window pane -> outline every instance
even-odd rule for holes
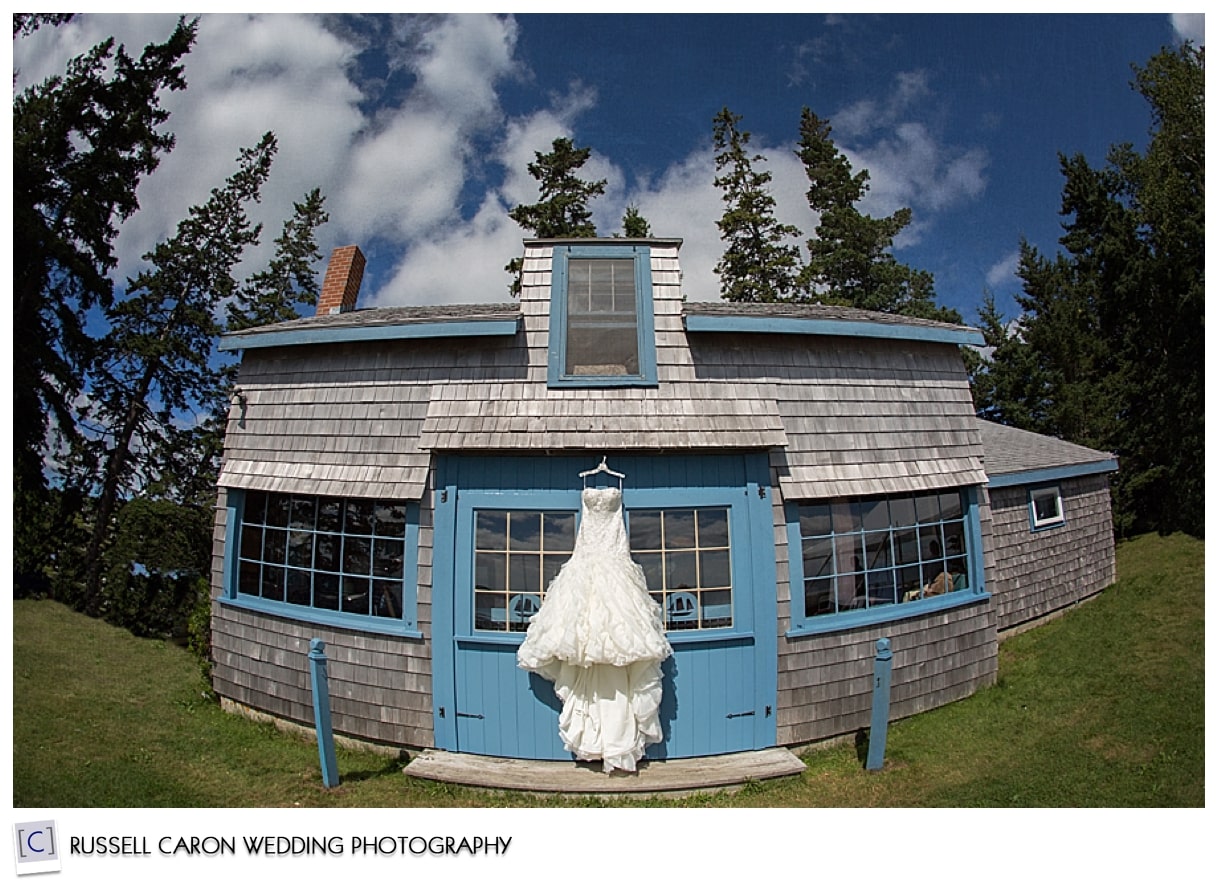
[[[373,528],[375,505],[371,500],[348,500],[346,504],[345,521],[345,531],[350,534],[371,535]]]
[[[893,543],[897,564],[915,563],[919,561],[917,530],[903,530],[893,533]]]
[[[732,583],[731,574],[730,553],[726,550],[714,550],[700,552],[700,588],[730,587]]]
[[[701,592],[701,626],[705,628],[724,627],[730,627],[732,623],[732,600],[730,590],[719,590]]]
[[[493,593],[475,592],[474,603],[475,628],[479,630],[496,630],[507,631],[506,596],[500,593]]]
[[[506,554],[479,552],[475,557],[475,588],[481,590],[492,590],[501,591],[506,590],[506,574],[507,558]]]
[[[370,581],[366,578],[361,578],[349,576],[342,576],[342,607],[343,611],[368,615],[370,608]]]
[[[261,568],[259,564],[246,561],[242,561],[239,567],[238,592],[258,596],[261,591]]]
[[[340,532],[342,528],[342,501],[337,499],[324,498],[319,500],[317,511],[317,529],[322,532],[335,533]]]
[[[867,592],[870,606],[896,603],[896,584],[894,571],[890,569],[874,572],[867,574]]]
[[[406,521],[406,507],[404,503],[378,503],[375,509],[375,527],[376,535],[390,537],[404,537]]]
[[[371,539],[351,537],[347,536],[344,541],[343,560],[343,571],[350,574],[363,575],[369,574],[371,570]]]
[[[860,507],[863,529],[868,531],[881,530],[887,530],[889,523],[888,501],[884,499],[862,501]]]
[[[661,548],[661,514],[657,511],[630,512],[629,523],[630,546],[633,551],[657,549]]]
[[[312,531],[315,527],[316,509],[316,499],[309,497],[293,497],[291,505],[291,521],[290,526],[295,530],[308,530]]]
[[[726,548],[729,544],[728,511],[724,509],[704,509],[697,512],[698,540],[699,546],[703,548],[720,547]]]
[[[805,615],[810,616],[820,615],[835,612],[835,607],[833,601],[833,579],[810,579],[805,582]]]
[[[310,569],[313,565],[313,533],[294,530],[289,533],[288,552],[288,562],[290,566]]]
[[[248,491],[245,496],[242,512],[243,522],[250,524],[265,524],[267,494],[257,491]]]
[[[573,376],[615,376],[638,375],[639,370],[634,259],[573,259],[568,261],[568,285],[565,372]]]
[[[338,610],[340,605],[339,600],[340,593],[339,588],[339,579],[338,575],[318,573],[314,578],[314,598],[313,603],[316,608]]]
[[[936,522],[940,519],[938,494],[932,494],[928,495],[922,495],[915,498],[915,507],[917,519],[920,524],[928,524]]]
[[[634,556],[637,563],[642,567],[649,590],[654,591],[660,591],[664,588],[663,571],[663,556],[658,553],[648,553]]]
[[[511,555],[509,559],[509,592],[514,594],[523,593],[539,593],[542,587],[541,578],[540,557],[536,555]]]
[[[262,527],[247,525],[241,529],[239,556],[245,558],[255,560],[261,559],[262,553],[262,538],[263,532]]]
[[[382,617],[399,619],[402,615],[402,586],[400,581],[374,580],[373,585],[373,615]]]
[[[314,567],[318,570],[335,573],[340,572],[340,553],[342,537],[336,534],[318,534],[315,538],[315,544]]]
[[[262,596],[267,599],[279,601],[284,601],[284,588],[286,577],[285,571],[282,567],[272,566],[263,566],[262,571]]]
[[[943,526],[945,554],[950,555],[961,555],[965,553],[965,542],[964,523],[959,521],[945,523]]]
[[[665,554],[666,560],[667,590],[689,590],[697,587],[696,556],[693,551],[680,551]]]
[[[266,563],[281,564],[286,561],[287,538],[287,531],[268,529],[264,537],[263,558]]]
[[[288,527],[291,496],[275,494],[267,497],[266,522],[268,526]]]
[[[890,500],[890,515],[893,526],[913,526],[916,522],[916,511],[914,501],[910,496]]]
[[[834,572],[833,559],[833,542],[832,538],[804,540],[803,548],[804,573],[806,577],[812,578],[828,576]]]
[[[506,549],[507,533],[507,512],[479,511],[476,516],[475,529],[475,547],[479,549],[496,550]]]
[[[924,525],[918,528],[922,562],[942,559],[944,553],[942,539],[939,525],[929,526]]]
[[[301,570],[289,569],[287,573],[287,591],[286,598],[289,603],[307,606],[311,604],[311,578],[309,573]]]
[[[872,570],[885,568],[891,565],[891,547],[890,534],[886,531],[881,533],[873,533],[865,535],[865,540],[867,560],[867,569]]]
[[[939,501],[941,517],[946,520],[963,518],[962,494],[958,492],[947,493],[940,494]]]
[[[510,516],[509,539],[509,551],[535,551],[540,550],[541,534],[541,513],[512,512]]]
[[[806,538],[816,536],[828,535],[831,531],[831,510],[829,505],[825,504],[800,506],[800,525],[801,535]]]
[[[695,547],[695,513],[691,510],[668,510],[663,513],[663,540],[665,549],[691,548]]]
[[[401,539],[383,539],[377,538],[374,543],[373,576],[400,580],[403,575],[403,561],[404,545]]]
[[[546,513],[543,518],[543,535],[544,551],[549,552],[571,552],[574,547],[576,517],[575,513]]]

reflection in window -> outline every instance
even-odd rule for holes
[[[673,630],[731,627],[733,623],[729,512],[727,508],[701,508],[695,509],[632,510],[628,513],[631,554],[644,571],[650,592],[664,612],[666,627]]]
[[[803,593],[806,618],[912,602],[969,588],[964,495],[960,490],[905,496],[831,500],[798,506],[804,580]]]
[[[474,626],[476,630],[524,632],[544,597],[545,589],[569,557],[574,547],[576,519],[575,512],[477,510],[475,515],[474,588]]]
[[[246,493],[239,530],[237,593],[301,607],[383,618],[402,618],[407,512],[407,502],[288,495],[251,491]]]

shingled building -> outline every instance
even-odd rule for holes
[[[665,665],[664,741],[648,752],[654,758],[700,756],[820,741],[867,726],[875,641],[887,636],[894,651],[892,714],[906,716],[965,696],[995,679],[998,637],[1102,590],[1115,576],[1107,475],[1117,464],[1106,454],[977,420],[959,347],[983,343],[971,328],[834,307],[694,302],[683,298],[677,239],[527,240],[520,300],[508,304],[355,309],[363,258],[354,247],[335,252],[317,316],[234,333],[222,345],[243,352],[220,480],[213,579],[214,683],[226,704],[308,724],[312,715],[306,659],[312,636],[327,642],[334,728],[350,736],[384,744],[526,758],[566,758],[557,734],[558,703],[548,683],[515,667],[515,651],[548,583],[573,548],[582,472],[603,459],[627,476],[623,496],[632,551],[663,611],[675,654]]]

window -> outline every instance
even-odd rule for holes
[[[475,513],[474,608],[474,630],[493,631],[526,631],[531,618],[539,609],[547,586],[573,551],[577,516],[572,512],[480,510]]]
[[[792,575],[793,625],[796,631],[813,624],[812,630],[841,627],[914,613],[917,608],[973,596],[980,592],[980,568],[972,566],[973,516],[970,491],[954,491],[820,501],[793,505],[794,515],[788,530],[792,540]]]
[[[1064,514],[1059,486],[1055,486],[1032,489],[1029,494],[1029,506],[1031,526],[1034,530],[1064,525]]]
[[[725,508],[699,508],[693,509],[638,510],[629,513],[629,533],[632,556],[644,571],[650,592],[663,611],[668,630],[708,629],[732,626],[732,577],[729,511]]]
[[[415,628],[414,570],[417,559],[417,506],[416,502],[292,495],[251,491],[238,495],[235,553],[235,578],[228,598],[241,604],[320,621],[357,627],[375,622],[381,628]]]
[[[649,248],[645,246],[588,245],[584,246],[556,246],[553,253],[549,369],[550,386],[655,385],[656,379]]]
[[[643,568],[650,594],[663,610],[667,630],[730,628],[733,624],[733,596],[729,509],[709,507],[692,509],[644,509],[627,511],[629,539],[633,559]],[[473,608],[474,631],[524,632],[545,598],[545,590],[574,550],[577,517],[574,511],[476,509],[475,513]]]

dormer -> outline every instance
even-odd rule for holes
[[[552,241],[549,344],[547,383],[551,387],[581,388],[596,387],[657,386],[654,309],[651,260],[653,240],[581,239]]]

